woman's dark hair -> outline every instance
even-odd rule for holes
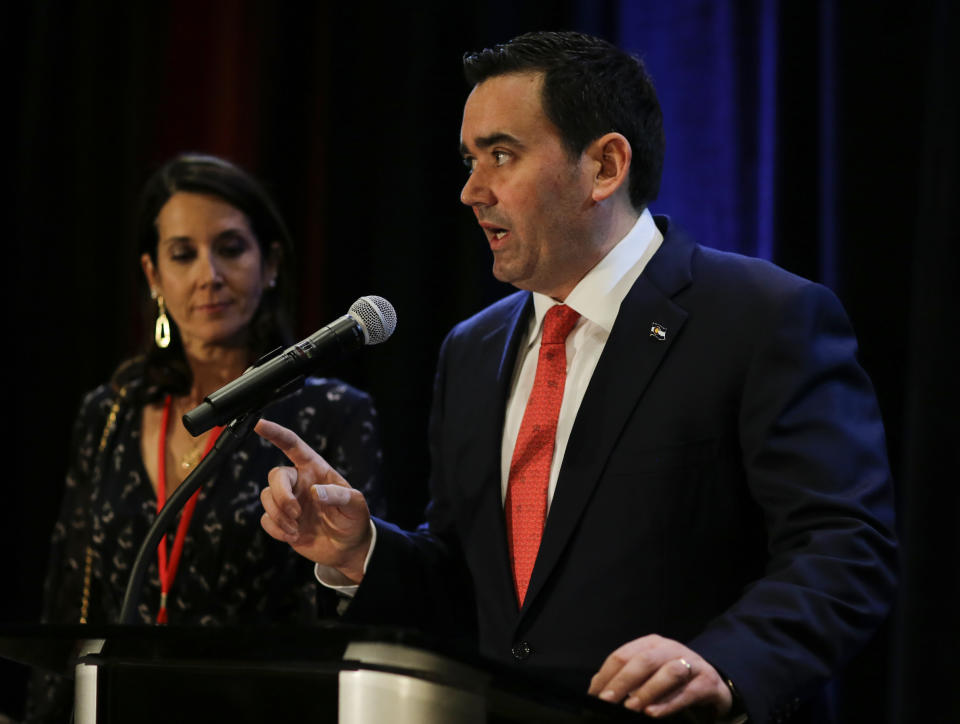
[[[292,316],[294,292],[292,240],[276,207],[260,183],[243,169],[221,158],[193,153],[179,155],[167,162],[149,178],[141,193],[136,220],[136,234],[140,256],[147,253],[156,266],[158,243],[157,218],[164,205],[177,191],[214,195],[246,215],[265,261],[279,245],[278,269],[275,286],[265,290],[250,323],[249,342],[252,358],[255,359],[279,346],[288,346],[292,341]],[[192,378],[176,323],[171,319],[171,343],[165,350],[155,345],[153,338],[153,323],[146,325],[147,341],[144,353],[124,363],[114,375],[113,382],[118,388],[141,376],[145,383],[139,392],[143,402],[155,402],[167,394],[181,395],[189,393]],[[157,310],[153,302],[149,319],[155,319]]]
[[[652,80],[641,61],[604,40],[577,32],[535,32],[522,35],[507,42],[463,57],[465,77],[472,86],[489,78],[511,73],[543,72],[542,105],[546,116],[557,128],[570,155],[576,159],[591,142],[609,132],[621,132],[631,145],[633,156],[629,176],[629,194],[632,205],[639,211],[658,195],[664,156],[664,139],[661,110]]]

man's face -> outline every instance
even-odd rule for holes
[[[596,261],[589,224],[592,186],[597,171],[585,156],[571,160],[557,129],[547,118],[541,104],[542,74],[526,72],[492,77],[477,85],[466,101],[461,130],[461,153],[472,171],[461,193],[461,202],[472,207],[494,255],[493,276],[522,289],[540,292],[562,300]]]

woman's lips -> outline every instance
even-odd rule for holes
[[[196,305],[195,308],[196,311],[202,313],[214,314],[222,312],[233,303],[229,301],[224,301],[220,302],[214,302]]]

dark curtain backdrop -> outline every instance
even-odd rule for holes
[[[849,311],[882,406],[897,489],[903,553],[902,589],[892,616],[875,640],[848,668],[838,697],[845,722],[960,721],[956,696],[960,553],[957,432],[958,229],[960,98],[957,10],[951,0],[920,3],[732,0],[510,2],[506,0],[397,5],[175,0],[166,3],[22,2],[0,31],[11,57],[7,115],[13,120],[8,225],[12,232],[3,287],[5,484],[0,514],[0,622],[36,621],[47,542],[61,491],[71,419],[84,392],[104,381],[152,325],[130,232],[137,190],[152,170],[177,151],[196,150],[225,155],[255,172],[274,194],[298,242],[301,333],[341,315],[360,294],[377,293],[394,302],[400,322],[392,340],[327,370],[371,391],[382,414],[393,519],[416,525],[426,498],[426,423],[435,355],[449,326],[509,291],[490,277],[490,257],[471,215],[457,200],[465,176],[456,151],[465,86],[458,67],[461,54],[533,29],[577,29],[605,36],[644,58],[658,85],[667,125],[667,160],[662,191],[653,211],[668,214],[705,244],[765,257],[836,290]],[[0,661],[0,710],[19,715],[25,671]]]

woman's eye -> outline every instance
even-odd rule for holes
[[[195,257],[195,253],[193,249],[187,247],[171,248],[170,257],[171,259],[178,262],[183,262],[191,260]]]
[[[233,231],[222,233],[217,240],[213,251],[220,256],[226,258],[235,258],[241,256],[252,247],[255,243],[239,232]]]
[[[219,253],[223,256],[231,258],[239,256],[245,252],[247,247],[243,242],[236,241],[238,242],[231,242],[223,244],[219,249]]]

